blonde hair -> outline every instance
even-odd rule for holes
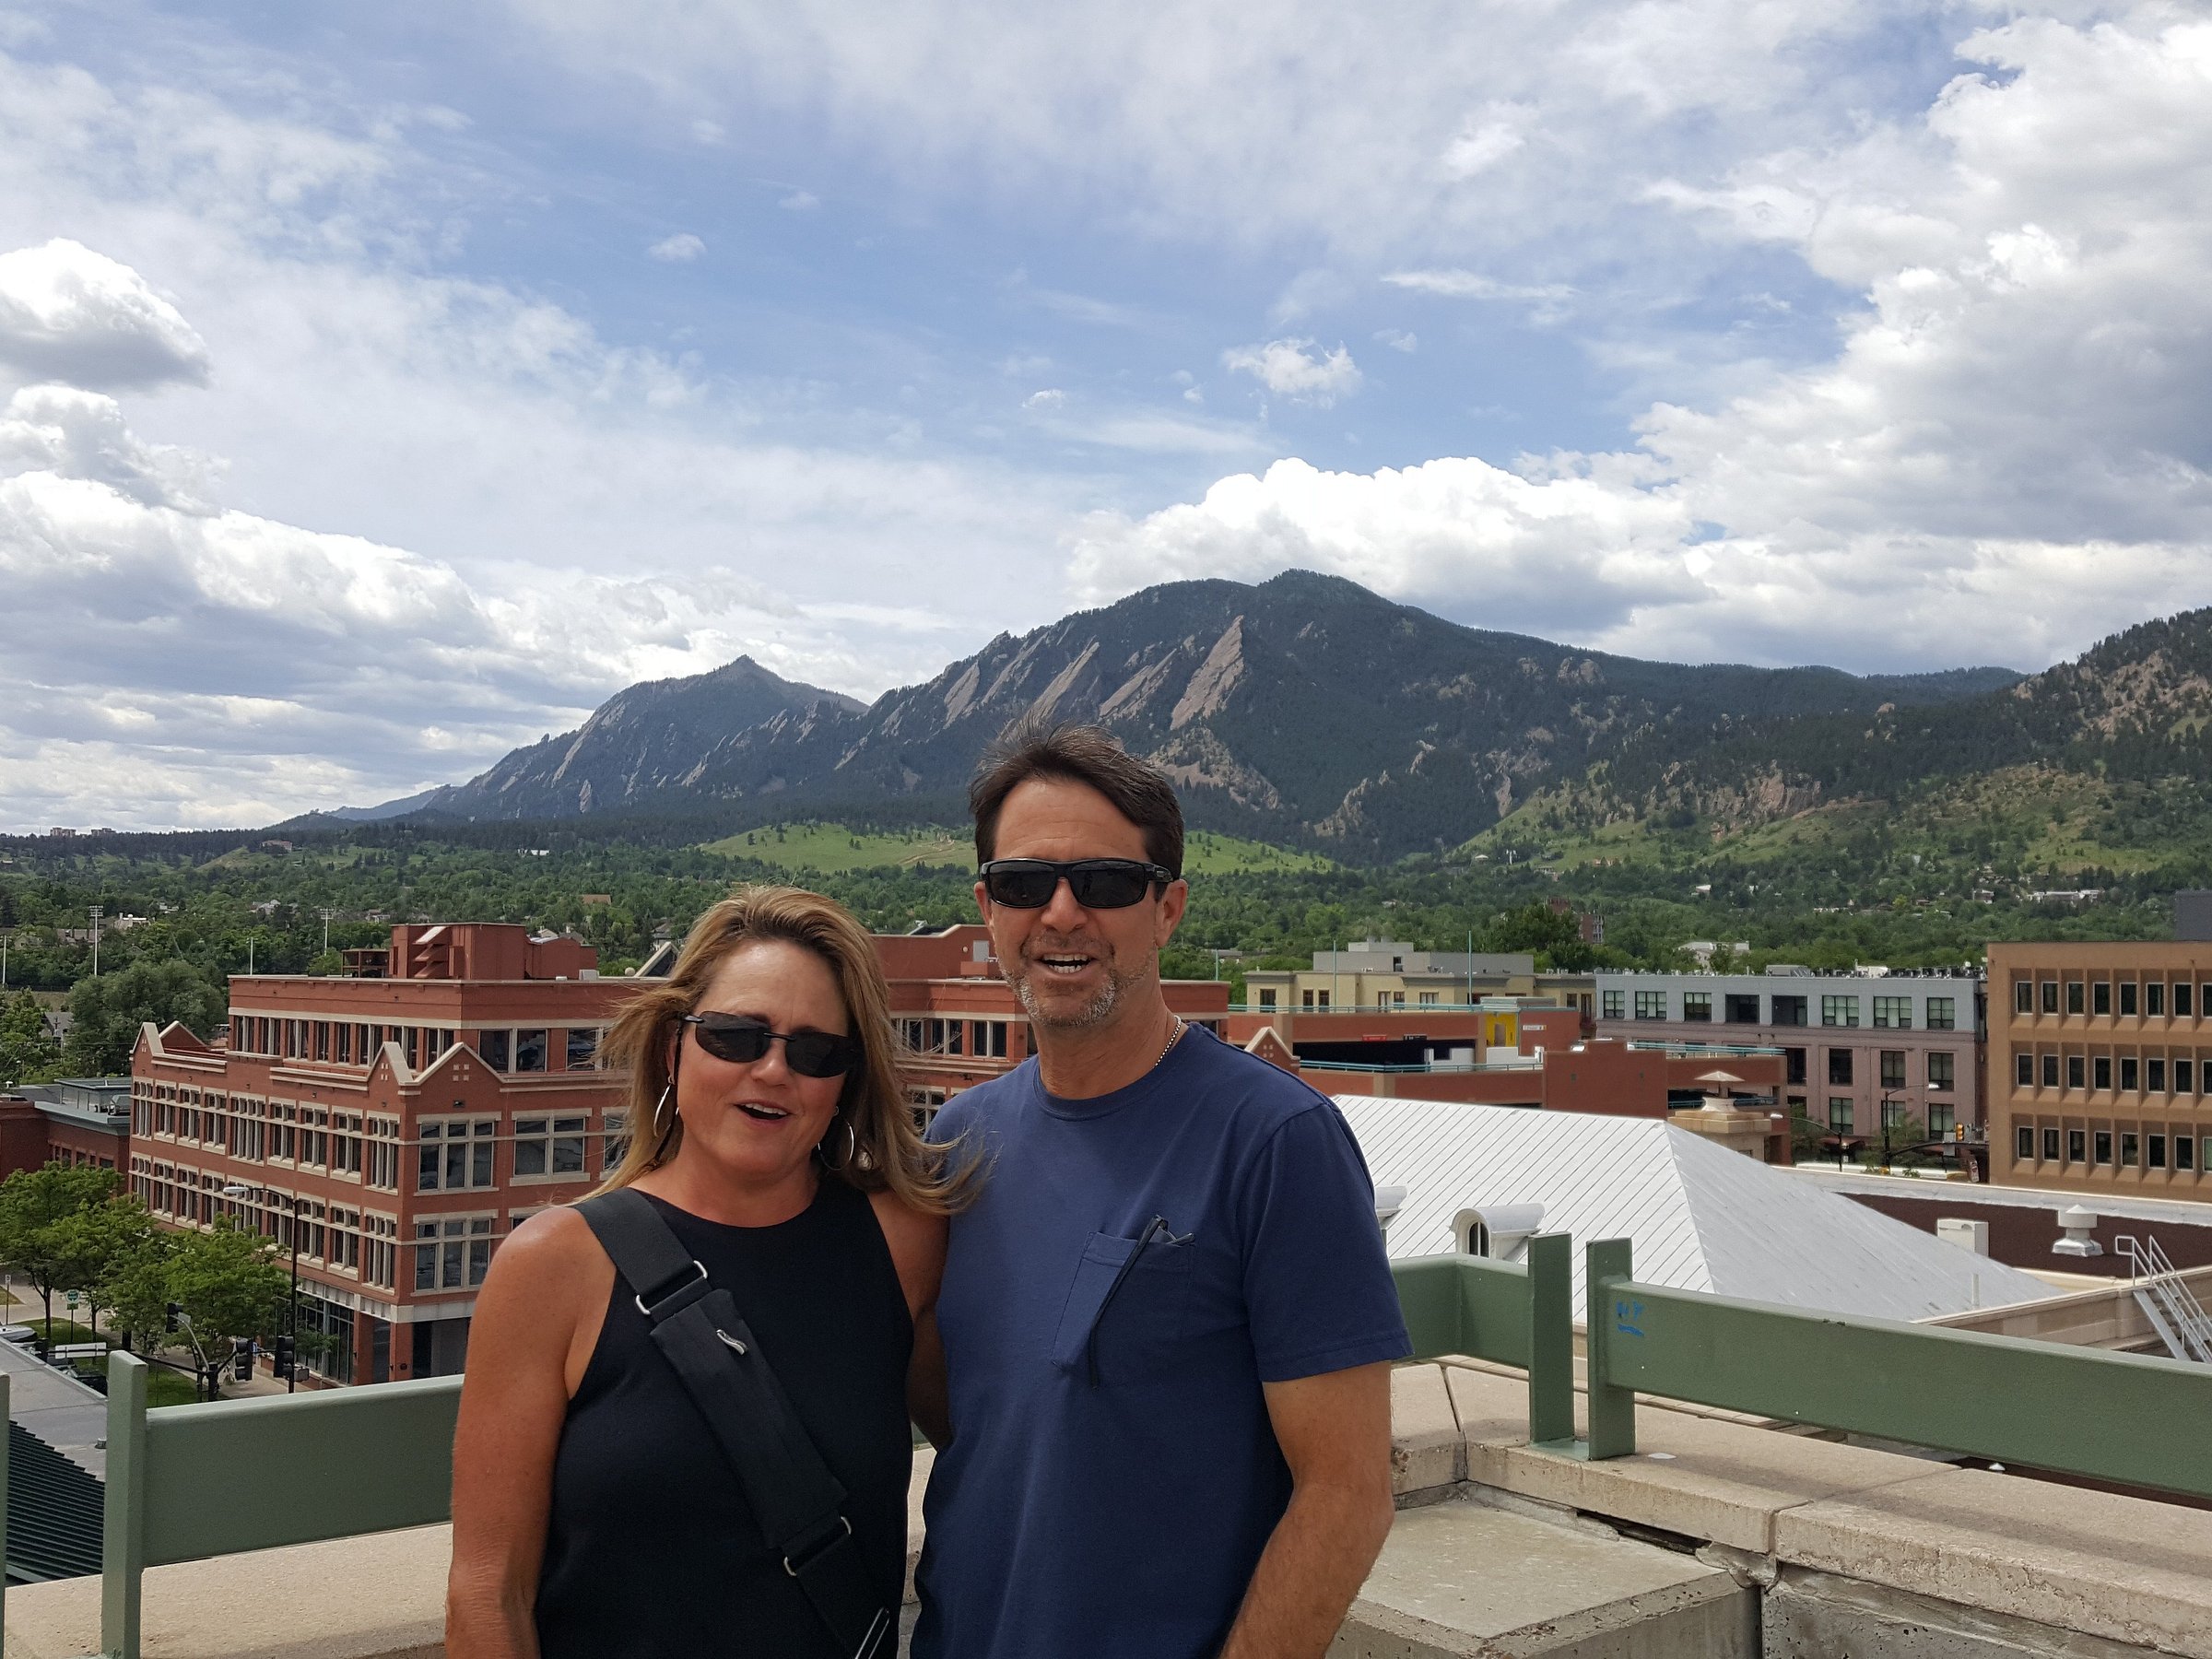
[[[948,1169],[947,1147],[924,1142],[905,1094],[886,979],[870,936],[850,912],[830,898],[796,888],[749,884],[708,910],[695,921],[670,976],[627,1003],[604,1044],[609,1064],[629,1069],[628,1150],[598,1191],[620,1189],[677,1157],[684,1136],[680,1114],[671,1110],[662,1134],[655,1114],[672,1081],[670,1064],[683,1017],[694,1011],[712,979],[732,954],[752,943],[784,940],[814,952],[832,969],[864,1058],[844,1078],[837,1112],[853,1133],[848,1156],[825,1170],[864,1192],[888,1191],[914,1210],[947,1215],[968,1201],[969,1172]]]

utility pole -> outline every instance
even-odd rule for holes
[[[99,947],[101,921],[104,914],[104,905],[95,904],[88,909],[91,938],[91,973],[94,978],[99,975]]]
[[[13,931],[6,929],[0,929],[0,993],[5,993],[6,988],[7,971],[7,952]]]
[[[319,911],[324,924],[323,935],[323,951],[326,953],[330,950],[329,935],[330,923],[335,912],[333,909],[326,907]]]

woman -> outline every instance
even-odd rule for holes
[[[822,1459],[850,1494],[844,1512],[872,1587],[895,1609],[902,1583],[912,1439],[906,1390],[917,1324],[927,1329],[944,1257],[946,1217],[959,1198],[904,1105],[884,978],[868,935],[834,901],[795,888],[746,888],[697,921],[670,979],[630,1002],[608,1036],[609,1061],[630,1069],[629,1148],[604,1188],[641,1192],[715,1286],[728,1291]],[[702,1653],[798,1659],[838,1652],[822,1621],[764,1537],[726,1457],[583,1214],[556,1207],[520,1225],[495,1258],[477,1304],[456,1438],[447,1651],[452,1659],[676,1659]]]

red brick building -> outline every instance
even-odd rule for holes
[[[533,939],[518,925],[397,926],[388,952],[353,952],[348,977],[234,976],[228,1045],[205,1044],[180,1027],[144,1030],[133,1059],[129,1186],[164,1222],[205,1227],[222,1215],[289,1248],[297,1209],[302,1332],[322,1336],[312,1361],[330,1380],[357,1382],[455,1372],[464,1365],[474,1300],[498,1241],[536,1209],[582,1196],[621,1155],[627,1077],[600,1067],[599,1044],[638,980],[597,978],[591,948],[564,938]],[[877,936],[897,1024],[910,1049],[909,1093],[920,1111],[1018,1064],[1029,1053],[1028,1026],[979,925],[926,935]],[[1228,1011],[1226,984],[1176,982],[1167,988],[1171,1007],[1219,1032]]]

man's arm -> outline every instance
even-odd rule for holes
[[[1293,1479],[1293,1495],[1253,1573],[1221,1659],[1322,1659],[1379,1553],[1392,1523],[1390,1365],[1378,1363],[1263,1386],[1270,1419]]]

